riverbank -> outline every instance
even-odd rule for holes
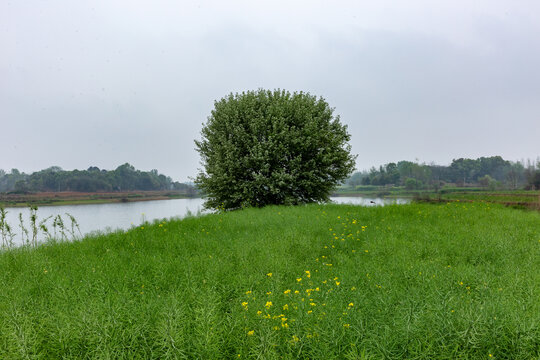
[[[0,358],[247,358],[316,358],[320,359],[373,358],[400,359],[404,358],[461,359],[496,358],[528,359],[540,357],[540,213],[514,210],[490,203],[456,203],[443,204],[418,204],[365,207],[342,205],[318,205],[253,209],[143,224],[128,231],[88,237],[72,243],[50,243],[34,249],[22,248],[0,253]]]
[[[188,194],[183,191],[167,190],[165,191],[140,191],[118,192],[93,192],[89,193],[79,192],[48,192],[23,194],[7,193],[0,193],[0,207],[24,207],[32,205],[39,206],[66,205],[92,204],[130,202],[141,201],[175,199],[194,198],[198,196],[192,194]]]
[[[451,187],[438,190],[409,190],[402,187],[359,186],[355,188],[349,187],[340,187],[331,195],[337,197],[352,197],[357,196],[361,197],[402,198],[407,198],[415,201],[426,202],[483,202],[502,205],[517,208],[540,209],[540,191],[528,190],[488,190],[480,188],[468,187]]]

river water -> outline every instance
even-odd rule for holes
[[[204,199],[195,198],[193,199],[178,199],[119,203],[97,204],[50,206],[40,207],[37,212],[38,222],[50,216],[61,215],[66,227],[70,228],[71,222],[66,214],[71,214],[78,222],[81,234],[88,234],[94,232],[107,232],[117,230],[125,230],[138,225],[146,221],[150,221],[174,218],[182,218],[189,214],[203,213],[202,208]],[[406,199],[389,199],[358,197],[334,197],[330,199],[336,203],[346,203],[367,206],[378,206],[395,203],[402,204],[410,201]],[[16,246],[22,244],[19,223],[19,213],[22,214],[25,227],[29,229],[29,208],[5,208],[8,212],[6,220],[17,234],[13,240]],[[46,223],[50,230],[52,223],[52,218]],[[38,239],[42,240],[44,237],[41,233]]]

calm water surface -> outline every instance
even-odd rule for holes
[[[177,199],[121,203],[51,206],[40,207],[37,212],[38,220],[51,216],[62,215],[66,226],[71,226],[66,213],[73,215],[79,224],[82,235],[94,232],[105,232],[117,230],[125,230],[138,225],[145,221],[150,221],[173,218],[181,218],[190,213],[202,212],[203,199],[198,198],[194,199]],[[408,199],[390,199],[355,197],[333,197],[332,201],[338,203],[346,203],[367,206],[373,206],[397,203],[408,203]],[[29,229],[29,210],[25,208],[7,208],[7,220],[17,235],[14,240],[17,245],[21,243],[18,213],[22,213],[25,226]],[[53,223],[48,220],[48,228]]]

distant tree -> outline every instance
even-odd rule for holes
[[[526,188],[529,189],[536,190],[540,189],[540,160],[538,160],[536,164],[530,162],[524,172],[526,180]]]
[[[353,175],[346,180],[346,184],[350,186],[355,187],[362,184],[362,180],[367,176],[367,174],[363,172],[355,172]]]
[[[407,178],[405,181],[405,188],[408,190],[412,190],[416,189],[418,184],[417,185],[417,180],[413,178]]]
[[[507,183],[511,189],[517,189],[520,183],[523,183],[525,180],[524,176],[525,170],[524,166],[521,163],[517,162],[513,163],[506,167],[505,178]]]
[[[487,188],[494,179],[489,175],[484,175],[484,176],[478,179],[479,184],[484,188]]]
[[[272,204],[298,204],[328,200],[331,190],[354,170],[355,156],[350,155],[350,136],[326,101],[306,93],[291,93],[279,90],[273,91],[259,90],[230,95],[216,102],[213,110],[202,130],[202,139],[195,142],[204,168],[197,176],[195,183],[207,196],[205,207],[232,209],[243,207],[260,207]]]

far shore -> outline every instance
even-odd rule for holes
[[[163,191],[138,191],[116,192],[46,192],[19,194],[12,193],[0,194],[0,207],[23,207],[35,205],[40,206],[70,205],[87,204],[118,203],[122,203],[140,201],[163,200],[187,198],[195,198],[200,197],[196,194],[188,194],[184,191],[165,190]]]

